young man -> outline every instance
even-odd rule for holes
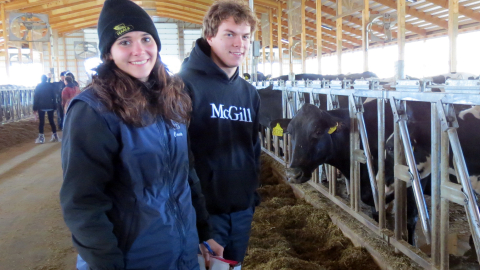
[[[224,247],[223,258],[243,262],[248,243],[255,205],[259,202],[257,192],[261,149],[258,133],[258,112],[260,104],[259,96],[255,88],[239,76],[239,66],[249,51],[250,37],[257,27],[257,18],[244,1],[228,0],[221,0],[212,5],[204,18],[203,25],[203,38],[198,39],[189,57],[184,61],[180,74],[193,100],[193,109],[189,132],[191,147],[195,160],[195,168],[201,183],[210,217],[211,237]],[[209,238],[205,235],[201,241]]]

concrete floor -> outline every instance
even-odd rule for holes
[[[76,253],[72,246],[70,234],[63,220],[59,203],[59,192],[62,181],[62,173],[60,157],[60,151],[61,143],[46,143],[42,145],[36,145],[32,143],[29,143],[14,147],[0,153],[0,270],[32,269],[37,270],[66,270],[75,269]]]

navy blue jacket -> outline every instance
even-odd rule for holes
[[[260,100],[258,92],[254,87],[238,75],[238,68],[231,78],[213,62],[210,56],[211,48],[204,38],[199,38],[189,57],[184,61],[180,74],[192,99],[193,105],[192,117],[189,129],[192,151],[195,158],[195,168],[200,180],[209,214],[225,214],[244,210],[255,205],[258,201],[256,190],[259,184],[258,178],[259,174],[261,146],[258,133],[259,129],[258,111],[260,106]]]
[[[34,93],[33,108],[34,111],[45,110],[54,110],[56,107],[55,89],[55,85],[51,83],[46,82],[42,82],[36,86]]]
[[[196,226],[196,216],[192,201],[192,195],[188,180],[189,172],[189,162],[186,126],[181,124],[174,123],[174,128],[170,128],[160,116],[154,124],[139,128],[126,124],[112,112],[108,112],[95,96],[92,89],[87,89],[72,100],[66,115],[62,144],[62,165],[64,173],[64,182],[60,192],[60,196],[64,219],[72,234],[73,242],[80,256],[91,269],[146,269],[184,270],[198,269],[197,251],[199,243]]]

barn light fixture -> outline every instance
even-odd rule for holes
[[[332,30],[332,28],[324,25],[321,25],[321,27],[328,30]]]
[[[281,39],[282,42],[288,44],[289,44],[289,41],[285,39]]]
[[[416,0],[406,0],[406,2],[415,3],[418,1]]]

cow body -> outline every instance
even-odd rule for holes
[[[411,102],[408,107],[413,110],[407,122],[411,144],[414,150],[413,152],[419,174],[422,179],[429,177],[431,173],[431,167],[430,163],[431,157],[431,138],[430,103],[420,102]],[[480,133],[480,106],[475,106],[466,110],[458,111],[459,106],[455,105],[458,115],[457,119],[459,126],[457,132],[462,149],[472,185],[476,192],[480,194],[480,155],[478,155],[479,150],[476,146],[478,142],[476,136],[471,135]],[[386,178],[393,178],[393,135],[386,141]],[[453,154],[449,154],[449,162],[450,166],[449,170],[450,174],[456,178],[455,172],[453,166]],[[426,190],[427,194],[430,194],[430,190]]]
[[[408,118],[407,125],[417,168],[419,173],[422,188],[424,194],[431,195],[431,107],[430,103],[422,102],[409,102],[407,107],[411,112]],[[480,194],[480,157],[478,153],[476,136],[471,135],[480,133],[480,106],[476,106],[459,112],[457,108],[463,108],[464,106],[454,105],[458,115],[457,119],[459,126],[457,132],[464,156],[470,179],[473,189]],[[385,182],[392,184],[394,179],[394,152],[393,145],[394,138],[392,134],[387,140],[385,146],[386,151],[385,172]],[[449,171],[451,181],[458,182],[453,165],[453,156],[450,152],[449,159]],[[416,219],[418,215],[418,210],[415,206],[412,210],[408,209],[415,218]],[[410,183],[408,183],[407,195],[412,197]],[[406,225],[414,228],[414,224],[411,223]],[[411,220],[406,223],[414,221]]]
[[[265,127],[271,127],[270,122],[273,120],[283,118],[282,97],[282,91],[274,90],[272,85],[258,91],[261,100],[261,104],[259,112],[260,118],[260,124]],[[295,74],[295,80],[320,80],[327,79],[325,80],[348,79],[353,80],[365,78],[377,77],[373,72],[364,72],[362,73],[346,75],[341,74],[337,75],[300,74]],[[318,97],[321,110],[327,110],[327,96],[321,94]],[[348,96],[338,96],[339,104],[337,105],[341,108],[348,108]],[[310,103],[310,95],[307,93],[302,93],[305,103]],[[273,78],[272,80],[288,80],[288,75]],[[244,73],[245,76],[251,76],[247,73]],[[259,76],[263,76],[264,75],[258,72]]]
[[[332,80],[341,80],[348,79],[352,80],[372,78],[377,78],[376,74],[375,73],[366,71],[368,72],[349,74],[348,75],[342,74],[332,75],[310,74],[296,74],[295,76],[295,80],[322,80],[324,79],[329,81]],[[289,79],[287,75],[284,75],[270,79],[273,80],[283,80],[285,81]]]
[[[290,166],[287,172],[290,182],[297,183],[303,183],[311,179],[313,171],[322,164],[329,164],[339,169],[347,179],[350,179],[350,119],[348,109],[341,109],[325,111],[307,103],[301,108],[296,116],[288,123],[288,131],[292,136],[292,148],[293,154]],[[364,103],[364,116],[374,171],[377,171],[378,156],[377,117],[377,104],[376,100]],[[378,214],[374,208],[374,200],[366,164],[360,164],[360,187],[361,201],[372,207],[373,218],[378,221]],[[418,218],[418,213],[412,188],[407,188],[407,226],[409,243],[413,244],[413,236]],[[393,134],[393,116],[391,110],[386,109],[385,114],[385,134]],[[389,204],[394,198],[394,191],[386,192],[385,202]],[[393,178],[387,178],[385,185],[389,188],[393,183]],[[332,126],[337,126],[336,130],[330,134],[328,132]],[[278,121],[285,126],[286,121]]]

